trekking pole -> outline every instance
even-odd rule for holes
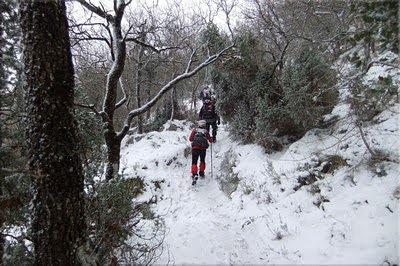
[[[213,180],[213,169],[212,156],[212,142],[211,144],[211,177]]]

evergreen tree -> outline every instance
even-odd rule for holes
[[[17,10],[17,2],[10,0],[0,1],[0,114],[0,265],[7,265],[12,264],[19,265],[31,264],[31,257],[25,245],[27,239],[28,213],[28,205],[30,198],[29,188],[30,182],[25,170],[26,160],[26,152],[23,133],[24,129],[22,118],[23,90],[22,92],[20,78],[21,68],[19,62],[20,48],[19,44],[20,36],[20,31]],[[5,236],[11,234],[10,228],[19,229],[17,234],[12,234],[13,238],[6,238]]]
[[[290,136],[292,141],[300,137],[308,130],[319,125],[323,115],[329,113],[337,100],[337,92],[335,88],[335,73],[316,48],[308,43],[297,43],[298,47],[286,55],[278,71],[276,67],[276,62],[271,60],[270,54],[265,51],[264,43],[248,29],[244,27],[238,33],[238,43],[234,56],[220,64],[214,72],[213,80],[216,85],[220,108],[222,117],[231,124],[230,132],[239,139],[246,141],[253,141],[259,143],[269,150],[281,149],[283,141],[281,137]]]
[[[349,59],[356,66],[356,70],[349,79],[349,84],[352,94],[350,98],[351,108],[357,119],[357,125],[359,126],[364,122],[371,121],[373,117],[390,107],[393,102],[398,100],[398,89],[395,84],[389,70],[399,67],[397,63],[399,50],[399,26],[398,21],[399,1],[391,0],[375,1],[356,2],[351,4],[352,24],[352,30],[347,39],[352,48],[349,54]],[[368,85],[363,81],[363,77],[373,65],[379,65],[386,68],[387,74],[380,76],[376,79],[370,81]]]
[[[273,101],[267,98],[258,102],[257,130],[256,131],[257,138],[261,144],[269,148],[275,149],[279,147],[279,137],[286,136],[292,137],[292,140],[299,138],[308,130],[319,125],[323,116],[331,111],[333,107],[337,102],[337,92],[335,86],[335,73],[328,64],[324,62],[321,56],[316,50],[306,44],[300,49],[300,53],[287,64],[282,73],[281,80],[282,91],[278,101]]]
[[[212,74],[213,83],[215,84],[217,97],[218,100],[217,105],[221,115],[225,121],[230,122],[231,130],[234,136],[246,141],[253,141],[254,118],[256,115],[256,110],[254,107],[254,99],[262,95],[264,88],[257,83],[257,76],[264,76],[259,72],[265,72],[261,62],[263,58],[259,40],[252,32],[243,28],[238,36],[237,45],[233,55],[225,61],[218,64]]]
[[[211,22],[207,24],[205,29],[201,31],[200,38],[200,43],[204,44],[203,48],[206,55],[206,56],[211,55],[216,53],[225,47],[227,42],[225,38],[222,36],[218,27],[218,26]]]
[[[359,66],[366,67],[371,59],[371,53],[387,51],[391,51],[398,54],[399,50],[399,43],[398,39],[399,33],[398,17],[399,7],[399,1],[395,0],[387,0],[383,1],[358,1],[351,4],[352,24],[352,29],[348,38],[347,39],[353,47],[359,47],[352,55],[351,60]]]
[[[285,68],[282,78],[285,107],[289,116],[300,130],[299,131],[303,133],[313,127],[317,126],[319,121],[323,115],[328,113],[336,103],[336,99],[337,95],[335,87],[335,73],[328,64],[324,62],[320,54],[313,48],[308,45],[303,47],[298,57]]]

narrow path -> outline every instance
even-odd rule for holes
[[[237,263],[246,258],[239,258],[239,254],[244,254],[250,245],[241,235],[240,231],[243,221],[231,214],[237,214],[239,210],[233,210],[234,206],[229,198],[219,189],[219,185],[216,179],[223,154],[229,147],[226,131],[221,127],[218,133],[218,141],[213,146],[213,178],[211,178],[211,149],[207,150],[206,165],[206,177],[198,181],[197,185],[192,187],[190,177],[190,158],[181,158],[186,164],[168,178],[168,184],[163,190],[163,201],[157,204],[157,213],[166,214],[164,218],[169,231],[165,241],[169,254],[165,253],[159,263],[166,263],[170,255],[173,264],[224,264]],[[235,251],[240,248],[240,253]],[[254,239],[258,238],[255,234]],[[250,232],[242,232],[246,234]]]
[[[218,178],[222,175],[220,171],[221,163],[226,155],[238,154],[242,159],[247,158],[245,165],[240,166],[247,174],[262,176],[262,166],[266,158],[260,153],[254,154],[255,146],[242,147],[239,154],[224,127],[220,127],[218,134],[218,140],[213,146],[213,177],[211,177],[211,148],[207,151],[206,162],[206,178],[199,180],[196,186],[191,186],[191,155],[185,156],[185,152],[190,146],[188,139],[190,132],[186,125],[184,130],[156,132],[151,132],[139,137],[122,151],[123,165],[125,169],[125,174],[143,177],[149,186],[142,198],[147,199],[157,194],[157,204],[154,208],[156,214],[162,216],[168,231],[164,241],[165,247],[164,252],[157,264],[165,265],[170,264],[180,265],[185,264],[213,265],[244,264],[267,264],[271,258],[271,251],[269,247],[271,239],[271,230],[267,229],[271,219],[270,215],[273,211],[275,218],[279,220],[279,215],[274,208],[265,204],[259,204],[256,195],[245,195],[241,192],[230,198],[220,190]],[[161,189],[156,189],[153,181],[161,181]],[[279,251],[273,251],[276,256],[280,257]],[[284,262],[297,262],[290,260],[284,260]],[[141,150],[141,155],[135,152]]]

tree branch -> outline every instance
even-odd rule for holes
[[[89,3],[84,0],[74,0],[78,2],[87,9],[92,12],[103,18],[111,22],[114,20],[112,16],[100,8],[95,6],[90,3]]]
[[[25,174],[29,175],[33,177],[37,177],[34,173],[33,175],[33,171],[29,169],[16,169],[4,168],[0,168],[0,173],[3,173],[8,175],[13,174]]]
[[[385,62],[377,61],[371,61],[367,66],[366,70],[368,71],[372,66],[374,64],[378,64],[388,66],[395,68],[400,69],[400,67],[397,65]]]
[[[140,45],[150,49],[155,52],[157,53],[161,53],[163,51],[174,49],[179,49],[182,47],[176,46],[172,46],[159,49],[154,46],[147,43],[143,42],[136,38],[126,38],[126,41],[129,42],[133,42]]]
[[[189,60],[185,71],[186,73],[190,71],[191,66],[194,61],[193,60],[194,55],[195,57],[196,51],[198,49],[194,49],[190,56],[190,59]]]
[[[272,79],[272,78],[274,75],[278,66],[281,64],[283,64],[283,59],[289,46],[290,42],[288,41],[286,41],[286,44],[282,52],[281,53],[279,60],[276,63],[271,74],[268,79],[268,80]]]
[[[78,103],[74,103],[74,105],[79,107],[92,110],[96,115],[100,115],[100,114],[97,109],[96,109],[94,104],[88,105]]]
[[[75,44],[79,43],[81,41],[94,41],[94,40],[98,41],[102,41],[106,42],[106,43],[109,47],[110,45],[107,39],[106,38],[98,37],[94,37],[88,36],[90,37],[74,38],[70,38],[75,41],[76,41]]]
[[[115,110],[122,106],[128,99],[129,97],[126,92],[126,90],[122,80],[122,79],[121,77],[119,81],[123,95],[123,99],[120,100],[115,106]]]
[[[88,109],[92,110],[95,114],[101,117],[104,122],[110,123],[112,122],[110,118],[106,112],[102,111],[100,111],[100,112],[96,109],[94,104],[90,105],[86,105],[77,103],[74,103],[74,105],[79,107]]]
[[[359,130],[360,135],[363,142],[370,154],[374,157],[376,156],[376,154],[371,148],[366,139],[364,132],[362,128],[362,126],[361,122],[356,122],[356,125]]]
[[[167,92],[174,87],[174,85],[183,80],[190,78],[202,69],[214,62],[223,54],[228,50],[232,48],[235,44],[235,43],[225,48],[218,53],[213,55],[209,57],[195,68],[189,72],[190,71],[186,71],[168,82],[151,100],[141,107],[134,110],[130,111],[125,121],[124,127],[121,130],[117,135],[118,138],[121,139],[126,135],[130,127],[131,121],[132,123],[133,118],[144,113],[149,109],[154,106],[163,95]]]

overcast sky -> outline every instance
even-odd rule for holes
[[[192,14],[197,14],[202,16],[207,21],[212,21],[218,25],[221,30],[228,31],[226,16],[225,15],[221,8],[218,8],[218,4],[222,0],[149,0],[133,0],[128,9],[129,10],[138,13],[146,7],[155,13],[159,12],[164,13],[172,12],[176,11],[181,15],[189,16]],[[81,16],[84,17],[83,8],[79,3],[73,1],[68,3],[68,9],[73,11],[73,15],[77,17]],[[107,0],[86,0],[98,6],[103,6],[106,10],[111,11],[113,8],[113,1]],[[234,26],[234,22],[238,15],[239,6],[236,6],[231,13],[231,25]],[[235,0],[238,4],[244,4],[245,0]],[[229,6],[232,0],[226,0]],[[181,11],[177,11],[178,6],[181,6]]]

